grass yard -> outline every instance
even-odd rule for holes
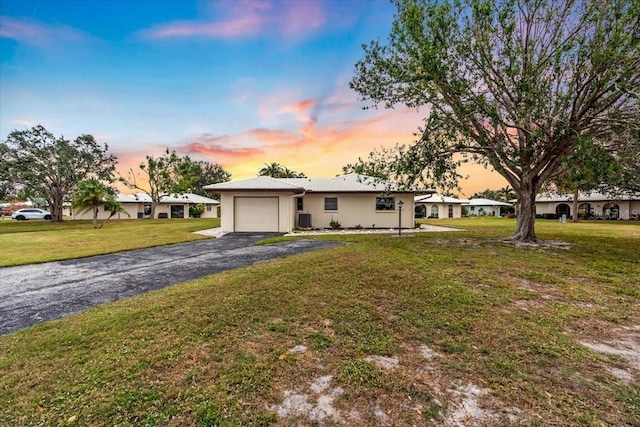
[[[515,222],[497,217],[455,220],[436,220],[429,223],[466,228],[463,232],[407,234],[401,238],[384,235],[324,236],[349,243],[343,247],[286,258],[208,277],[116,303],[104,305],[58,321],[46,323],[0,338],[0,425],[249,426],[345,425],[350,426],[449,425],[640,426],[640,223],[616,222],[561,224],[551,221],[537,221],[539,238],[570,243],[569,248],[514,246],[494,240],[512,232]]]
[[[208,237],[192,232],[209,228],[220,227],[220,218],[206,219],[117,220],[109,220],[102,229],[94,229],[91,221],[71,220],[56,223],[48,221],[19,221],[4,219],[0,221],[0,267],[62,260],[143,248],[203,239]]]

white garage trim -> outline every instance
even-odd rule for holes
[[[263,196],[234,196],[234,231],[239,232],[279,232],[279,197]]]

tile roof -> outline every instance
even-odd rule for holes
[[[446,196],[441,196],[437,194],[431,194],[427,195],[414,196],[414,203],[436,203],[461,204],[468,203],[468,199],[460,199],[452,197]]]
[[[254,190],[258,191],[273,190],[273,191],[284,190],[296,192],[303,192],[304,188],[302,186],[288,183],[283,179],[278,179],[265,176],[260,176],[242,180],[212,184],[202,187],[206,190],[212,191],[227,191],[232,190],[241,191]]]
[[[208,204],[219,204],[219,201],[192,193],[185,193],[183,194],[163,196],[160,203],[182,203],[197,204],[201,203]],[[151,203],[151,198],[145,193],[136,193],[134,194],[118,194],[116,200],[121,203]]]
[[[500,201],[493,200],[484,198],[475,198],[473,199],[469,199],[467,203],[463,203],[470,206],[511,206],[511,204]]]
[[[353,174],[348,174],[330,178],[286,178],[256,177],[243,180],[221,183],[205,186],[204,189],[211,191],[249,191],[254,190],[261,191],[268,190],[281,191],[279,190],[291,191],[295,193],[310,192],[335,193],[342,192],[368,192],[379,193],[388,191],[395,192],[415,192],[411,189],[407,190],[398,190],[397,186],[390,182],[379,182],[374,178],[363,175]],[[434,190],[426,190],[430,192]]]

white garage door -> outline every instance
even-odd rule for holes
[[[278,197],[234,197],[234,230],[238,232],[279,232],[279,220]]]

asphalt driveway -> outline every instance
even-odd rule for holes
[[[97,305],[118,300],[219,272],[300,253],[339,246],[339,242],[312,240],[298,240],[266,245],[255,246],[255,242],[275,235],[268,233],[231,233],[218,238],[72,260],[14,267],[0,268],[0,335],[10,333],[44,321],[61,318]]]

